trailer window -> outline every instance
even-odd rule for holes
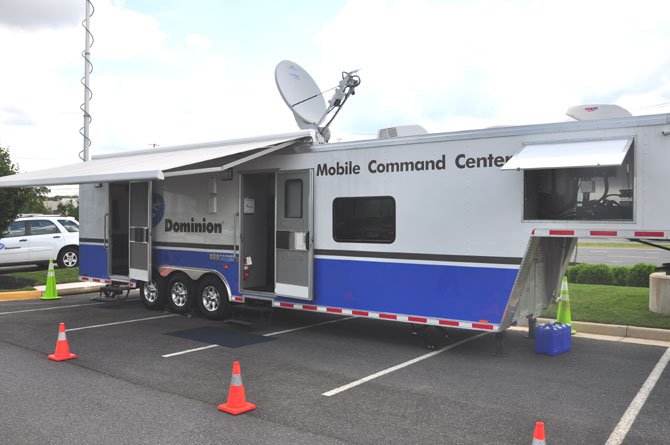
[[[392,197],[385,196],[383,197],[358,197],[336,198],[333,202],[333,237],[336,242],[386,243],[392,243],[395,239],[396,232],[395,201]]]

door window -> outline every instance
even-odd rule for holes
[[[25,221],[14,221],[9,227],[7,232],[2,236],[6,238],[26,236]]]
[[[71,220],[59,219],[58,222],[69,232],[76,233],[74,232],[79,232],[79,226],[76,221]]]
[[[34,220],[29,222],[31,235],[41,235],[56,234],[61,233],[57,227],[53,222],[45,220]]]
[[[1,236],[4,238],[15,238],[21,236],[26,236],[26,223],[23,221],[14,221],[8,228],[6,233]]]
[[[300,179],[290,179],[285,181],[285,218],[302,218],[303,214],[302,204],[303,202],[303,181]]]

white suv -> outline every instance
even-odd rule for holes
[[[79,266],[79,224],[74,218],[51,215],[31,215],[17,218],[0,238],[0,266],[24,264],[42,264],[52,260],[57,261],[59,267],[68,268]]]

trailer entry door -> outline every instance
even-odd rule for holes
[[[150,281],[151,259],[151,235],[150,231],[151,211],[151,195],[152,191],[151,182],[130,182],[129,195],[129,278],[137,280],[146,281]]]
[[[277,199],[276,204],[276,235],[275,262],[276,272],[275,293],[279,296],[308,300],[313,298],[313,187],[312,170],[293,171],[277,173],[276,186]]]

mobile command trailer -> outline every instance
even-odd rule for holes
[[[536,318],[556,294],[578,237],[612,237],[653,240],[670,239],[670,202],[667,197],[670,156],[670,114],[395,137],[348,143],[318,144],[312,131],[269,137],[103,156],[81,164],[1,178],[2,187],[80,183],[81,279],[114,283],[138,283],[146,306],[159,307],[166,302],[174,312],[186,312],[194,302],[208,318],[227,318],[234,304],[260,299],[275,307],[342,314],[438,326],[498,332]]]

